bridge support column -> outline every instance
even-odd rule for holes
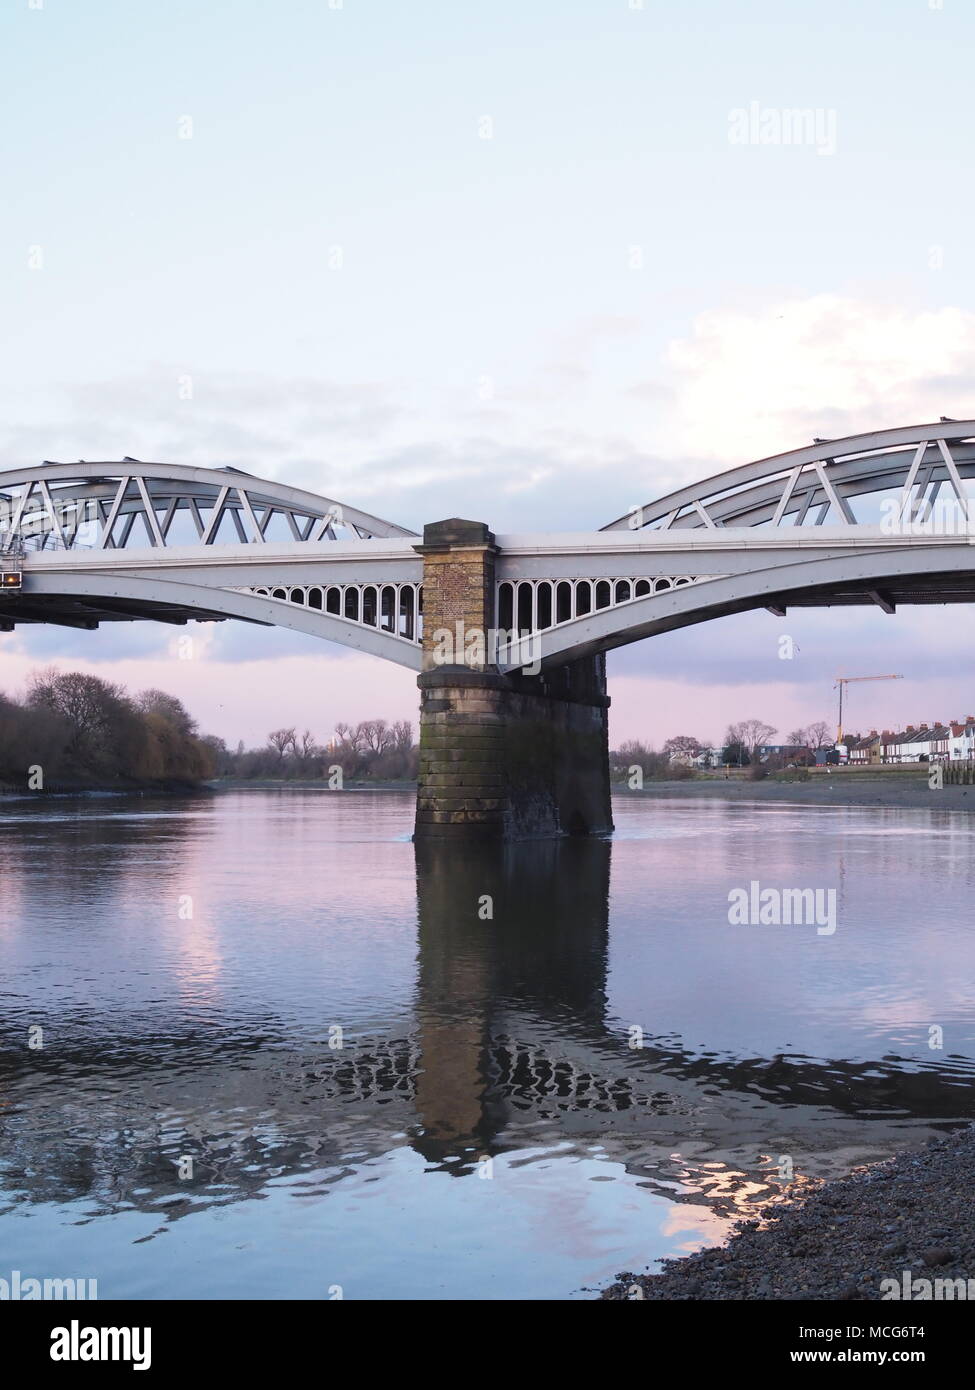
[[[427,525],[419,551],[423,556],[424,668],[418,680],[421,696],[419,777],[415,832],[418,839],[521,839],[604,833],[611,829],[608,753],[608,707],[603,656],[585,658],[532,675],[500,673],[490,660],[495,651],[495,541],[485,524],[454,520]]]

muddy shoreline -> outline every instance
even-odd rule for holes
[[[614,796],[621,800],[648,801],[667,799],[714,800],[748,803],[789,803],[825,806],[975,811],[975,786],[949,785],[937,790],[929,789],[926,774],[903,775],[856,773],[841,773],[833,776],[818,774],[805,781],[787,781],[708,778],[648,783],[641,791],[629,791],[625,785],[614,785]]]

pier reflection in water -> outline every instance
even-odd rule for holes
[[[771,1021],[765,1050],[734,1049],[714,1017],[714,1045],[690,1040],[703,1026],[682,1001],[701,983],[698,933],[717,899],[689,870],[703,840],[724,892],[727,864],[772,841],[773,823],[691,807],[670,815],[668,834],[641,844],[656,807],[618,840],[462,850],[407,842],[408,798],[249,793],[181,804],[7,804],[0,831],[0,1243],[12,1268],[98,1276],[103,1295],[321,1297],[336,1284],[350,1297],[548,1297],[575,1294],[625,1268],[714,1239],[757,1198],[779,1189],[778,1156],[792,1155],[800,1180],[891,1152],[972,1114],[970,1059],[957,1053],[931,1060],[864,1046],[853,1025],[838,1057],[791,1054]],[[851,896],[845,930],[860,951],[872,928]],[[795,975],[794,959],[767,958],[769,994]],[[833,952],[821,992],[842,986],[843,941]],[[883,1003],[900,1028],[908,1005],[888,992]],[[658,890],[631,909],[650,865]],[[44,1027],[44,1049],[28,1048],[28,1028]],[[741,980],[754,977],[755,958],[744,951]],[[884,997],[884,960],[870,988]]]

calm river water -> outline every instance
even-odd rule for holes
[[[714,1242],[758,1199],[782,1188],[779,1163],[788,1158],[799,1182],[920,1144],[933,1131],[974,1117],[975,819],[952,813],[618,798],[613,841],[541,844],[500,851],[416,850],[410,841],[412,798],[408,793],[253,791],[179,801],[106,799],[0,802],[0,1276],[97,1278],[99,1297],[410,1298],[587,1298],[618,1273]],[[727,894],[755,879],[763,886],[836,889],[836,927],[730,925]]]

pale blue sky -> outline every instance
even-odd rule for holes
[[[503,530],[594,528],[683,479],[825,434],[974,412],[970,386],[975,360],[970,184],[972,9],[960,0],[886,0],[670,4],[613,0],[344,1],[96,0],[3,0],[0,12],[4,201],[0,247],[2,462],[124,456],[231,464],[314,487],[414,526],[460,511]],[[803,638],[837,668],[914,666],[913,694],[883,693],[920,719],[959,712],[931,657],[931,623],[953,641],[969,613],[805,616]],[[696,679],[762,685],[762,614],[631,649],[615,669],[691,683]],[[169,659],[166,633],[122,628],[86,635],[47,632],[4,639],[10,685],[33,658],[138,663],[156,651],[155,681]],[[762,108],[816,108],[835,119],[836,150],[729,144],[729,113],[757,101]],[[230,691],[248,631],[223,629],[209,657],[208,688]],[[673,698],[647,682],[627,715],[666,737]],[[279,653],[331,670],[332,656],[307,639],[275,638],[252,650]],[[788,698],[812,719],[822,706],[822,671],[807,690],[797,672]],[[396,677],[384,714],[409,713],[413,692]],[[192,684],[201,717],[238,718]],[[338,666],[325,719],[347,717]],[[247,738],[267,723],[257,706],[239,719]],[[182,376],[192,378],[192,400],[178,396]],[[319,714],[310,698],[295,720]]]

